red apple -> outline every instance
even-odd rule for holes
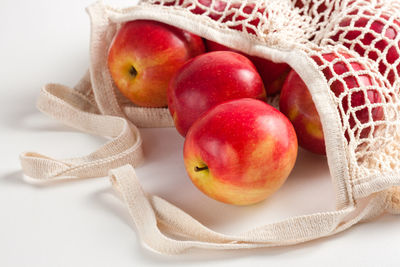
[[[250,33],[256,35],[257,28],[259,27],[261,21],[259,17],[263,17],[267,18],[267,15],[265,11],[265,7],[260,7],[255,10],[257,4],[250,2],[237,2],[231,4],[228,8],[228,12],[225,13],[225,16],[222,21],[224,23],[231,29]]]
[[[348,0],[290,0],[296,8],[302,9],[301,15],[306,14],[312,18],[319,17],[321,18],[317,22],[321,22],[331,16],[336,7],[341,6],[345,3],[347,8],[356,3],[356,1],[354,0],[349,1]],[[365,4],[358,2],[357,5]],[[347,1],[347,3],[344,2]]]
[[[318,16],[325,12],[328,8],[326,4],[326,1],[322,2],[305,0],[292,0],[293,3],[294,1],[294,6],[301,9],[304,8],[304,12],[305,10],[308,16],[309,15],[312,17]],[[333,1],[335,0],[328,0],[328,4],[333,4]]]
[[[290,0],[295,7],[300,9],[298,11],[300,15],[305,16],[311,18],[311,24],[315,26],[314,32],[309,38],[310,41],[314,41],[316,35],[322,33],[320,32],[325,30],[322,28],[326,27],[327,21],[334,17],[334,13],[338,6],[342,6],[346,0]],[[346,2],[347,8],[354,3],[354,1]]]
[[[207,9],[211,8],[211,12],[207,13],[207,15],[211,18],[215,20],[218,20],[222,15],[222,13],[227,6],[227,2],[226,1],[218,0],[198,0],[198,1],[200,5],[194,6],[196,7],[191,10],[192,13],[197,14],[205,14],[207,10]]]
[[[202,54],[190,60],[184,64],[172,79],[168,89],[168,106],[175,123],[175,127],[182,136],[185,136],[191,125],[205,112],[214,106],[225,101],[240,98],[256,98],[266,100],[266,95],[261,78],[256,69],[249,59],[240,54],[228,51],[219,51]]]
[[[214,20],[221,20],[228,28],[240,31],[245,31],[251,34],[256,34],[256,29],[259,25],[261,21],[259,17],[264,15],[265,11],[265,7],[258,8],[255,12],[256,4],[254,3],[248,2],[232,2],[224,0],[198,0],[199,4],[194,6],[192,1],[186,3],[180,0],[178,4],[182,7],[186,8],[190,11],[195,14],[207,16]],[[176,5],[176,0],[172,2]]]
[[[165,2],[157,1],[153,3],[156,5],[171,6],[183,8],[194,14],[199,15],[206,16],[216,21],[219,20],[228,28],[240,31],[244,31],[256,35],[256,32],[261,22],[260,17],[266,16],[265,8],[263,4],[257,5],[253,2],[225,0],[199,0],[195,1],[171,0],[172,1]],[[257,10],[253,10],[258,6]]]
[[[206,39],[206,47],[207,51],[231,51],[235,52],[240,53],[247,57],[252,61],[260,75],[263,81],[266,91],[267,95],[272,95],[276,94],[280,91],[285,80],[287,75],[291,69],[289,65],[285,63],[275,63],[269,60],[260,57],[252,56],[242,53],[237,50],[233,49],[212,41]]]
[[[117,87],[121,92],[124,95],[134,103],[140,106],[149,107],[162,107],[167,105],[167,89],[170,79],[180,67],[190,58],[204,52],[205,48],[201,38],[188,32],[176,28],[156,21],[137,20],[125,23],[118,32],[109,50],[108,63],[110,73]]]
[[[391,85],[400,78],[400,63],[399,59],[400,55],[400,42],[398,36],[400,28],[400,19],[395,19],[391,20],[389,14],[384,13],[377,17],[369,11],[364,11],[362,12],[357,9],[348,13],[348,15],[339,23],[338,27],[339,31],[333,36],[331,38],[333,41],[341,43],[348,48],[356,52],[361,56],[370,58],[372,60],[377,62],[381,74],[387,78]],[[351,30],[347,29],[351,25]]]
[[[382,86],[381,82],[376,80],[368,74],[358,74],[360,72],[365,70],[365,67],[349,55],[341,52],[342,59],[339,55],[332,53],[322,54],[322,59],[314,56],[313,58],[319,66],[338,60],[331,66],[336,75],[342,75],[344,83],[339,80],[333,80],[330,88],[334,94],[341,102],[341,106],[339,106],[339,113],[343,122],[347,119],[349,128],[350,129],[346,129],[345,135],[348,141],[350,138],[350,131],[357,137],[362,139],[368,137],[371,131],[371,127],[367,126],[363,126],[370,122],[382,120],[384,116],[383,108],[379,106],[375,107],[367,107],[371,104],[378,104],[382,102],[382,98],[379,92],[375,89],[368,89],[365,93],[356,89],[374,86]],[[320,119],[310,94],[307,87],[298,74],[292,70],[283,86],[280,99],[280,109],[289,119],[292,122],[297,134],[300,146],[312,152],[319,154],[325,154],[325,144]],[[334,75],[328,65],[322,70],[328,81],[332,79]],[[351,72],[354,72],[358,75],[347,75]],[[362,127],[358,127],[356,121],[360,123]],[[372,112],[370,117],[369,109]]]
[[[321,122],[317,111],[310,94],[305,84],[297,73],[293,69],[289,74],[283,86],[280,97],[280,111],[286,115],[292,123],[296,131],[299,145],[308,150],[317,154],[325,155],[325,145]]]
[[[295,163],[297,152],[297,141],[295,132],[289,120],[281,113],[270,105],[258,100],[245,98],[245,99],[232,100],[218,105],[211,109],[195,122],[188,132],[184,145],[184,159],[186,171],[193,182],[200,190],[212,198],[227,203],[238,205],[249,205],[263,200],[278,190],[288,177]]]

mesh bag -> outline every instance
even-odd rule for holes
[[[400,57],[400,5],[398,1],[382,0],[249,0],[245,1],[213,0],[146,0],[131,8],[115,9],[96,2],[87,9],[91,18],[90,69],[74,89],[56,84],[49,84],[43,87],[38,102],[38,108],[45,113],[79,130],[112,138],[104,146],[89,155],[79,158],[56,160],[34,152],[23,153],[20,158],[24,173],[33,178],[49,180],[99,177],[109,175],[114,186],[120,192],[137,227],[140,237],[149,248],[161,253],[179,253],[190,247],[225,249],[237,249],[289,245],[335,234],[358,223],[386,212],[400,214]],[[124,22],[137,19],[155,20],[181,28],[208,39],[236,49],[248,54],[268,59],[278,63],[287,62],[300,76],[307,85],[320,117],[325,139],[328,163],[336,196],[337,207],[335,211],[301,216],[249,230],[239,235],[225,235],[212,231],[178,208],[162,199],[143,192],[132,168],[143,162],[140,134],[137,127],[168,127],[174,125],[166,108],[142,108],[133,105],[116,90],[107,67],[107,53],[114,36]]]

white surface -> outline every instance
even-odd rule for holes
[[[43,184],[23,179],[18,160],[19,153],[26,150],[37,151],[55,157],[62,158],[83,155],[92,151],[105,141],[101,138],[80,133],[64,126],[40,114],[34,107],[39,88],[48,81],[73,86],[84,73],[88,65],[89,21],[83,9],[93,1],[20,1],[2,0],[0,6],[0,58],[1,122],[0,129],[1,151],[0,180],[0,266],[156,266],[160,265],[181,266],[191,265],[240,266],[295,266],[398,266],[400,247],[400,217],[386,215],[374,221],[356,226],[349,230],[333,237],[286,248],[261,249],[244,251],[218,251],[192,250],[188,254],[175,256],[160,256],[142,247],[135,233],[135,228],[124,206],[115,195],[107,178]],[[226,233],[237,233],[247,229],[290,216],[335,209],[327,164],[324,159],[301,151],[294,171],[282,189],[267,201],[251,207],[235,207],[215,202],[201,194],[190,182],[183,168],[182,150],[183,140],[174,129],[142,129],[147,163],[136,170],[145,190],[163,197],[180,207],[211,228]],[[124,1],[107,1],[111,3],[124,4]]]

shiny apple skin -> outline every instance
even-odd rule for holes
[[[116,86],[121,92],[125,96],[138,106],[149,107],[163,107],[167,106],[167,90],[169,82],[178,69],[189,59],[205,51],[204,44],[201,38],[193,34],[159,22],[144,20],[136,20],[125,23],[118,32],[110,48],[108,58],[108,65],[110,73]]]
[[[266,100],[266,95],[262,80],[253,64],[247,58],[240,54],[228,51],[218,51],[202,54],[192,59],[183,65],[172,79],[168,89],[168,106],[175,123],[175,127],[182,136],[185,136],[190,127],[202,114],[218,104],[229,100],[243,98],[253,98]]]
[[[322,127],[319,116],[311,96],[305,84],[297,73],[293,69],[289,74],[283,86],[280,97],[279,107],[281,112],[287,116],[294,126],[298,139],[299,146],[307,150],[317,154],[324,155],[326,154],[324,137]]]
[[[322,127],[318,113],[307,87],[298,74],[292,70],[283,86],[280,98],[280,111],[286,115],[293,124],[298,137],[299,145],[307,150],[317,154],[326,155],[325,144]],[[348,112],[349,108],[354,108],[364,105],[369,102],[372,104],[378,104],[382,102],[381,94],[375,89],[367,89],[367,98],[362,91],[351,92],[349,89],[372,86],[382,86],[368,74],[363,75],[361,74],[356,77],[351,75],[344,78],[343,79],[347,87],[339,81],[335,81],[331,84],[330,88],[336,97],[342,97],[341,107],[344,113]],[[365,127],[361,129],[356,129],[356,119],[362,124],[374,121],[382,120],[384,116],[383,108],[379,106],[371,109],[371,113],[372,117],[369,116],[368,108],[366,107],[354,112],[354,115],[350,115],[348,119],[348,123],[350,130],[354,131],[354,135],[361,139],[367,138],[371,131],[371,127]],[[336,74],[341,75],[352,71],[356,72],[366,70],[363,66],[355,61],[348,64],[342,61],[339,61],[333,65],[333,69]],[[331,53],[327,53],[322,55],[325,60],[331,62],[338,58],[338,55]],[[323,72],[328,81],[334,76],[329,68],[325,68]],[[345,129],[345,136],[348,141],[350,140],[349,129]],[[324,64],[319,58],[313,57],[319,66]],[[350,55],[344,53],[340,54],[346,59],[352,59]],[[339,112],[343,124],[343,117],[340,111]],[[348,99],[350,96],[350,107]]]
[[[286,180],[294,166],[296,160],[298,147],[296,135],[292,125],[288,119],[276,109],[262,101],[247,98],[243,99],[233,100],[218,105],[206,113],[192,125],[184,142],[184,159],[186,170],[193,183],[204,193],[214,199],[226,203],[237,205],[249,205],[262,201],[279,189]]]
[[[398,38],[400,26],[400,22],[399,17],[391,20],[389,14],[382,13],[377,19],[370,11],[361,11],[356,9],[348,13],[348,17],[346,17],[339,23],[339,27],[343,28],[352,26],[352,30],[346,32],[343,30],[339,30],[335,35],[330,38],[334,41],[342,43],[344,46],[358,53],[360,56],[367,57],[377,63],[380,73],[387,78],[392,86],[396,81],[397,77],[400,77],[400,64],[398,60],[400,56],[400,42]],[[359,16],[356,20],[353,16]],[[365,49],[366,46],[369,50]]]
[[[255,66],[260,75],[262,79],[268,96],[274,95],[280,92],[287,75],[291,69],[289,65],[285,63],[275,63],[269,60],[260,57],[252,56],[239,52],[239,51],[209,40],[206,40],[206,47],[207,51],[231,51],[243,54],[245,56],[250,59]]]

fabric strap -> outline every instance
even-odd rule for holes
[[[295,244],[322,237],[326,237],[347,229],[361,220],[369,218],[373,214],[378,215],[385,208],[387,193],[383,192],[371,196],[366,199],[364,204],[357,208],[351,207],[342,210],[295,217],[279,222],[265,225],[238,235],[224,235],[211,230],[175,206],[159,197],[146,194],[141,187],[132,166],[127,165],[110,171],[110,178],[115,188],[121,195],[136,226],[141,239],[147,246],[158,253],[167,254],[181,253],[187,249],[192,248],[225,249],[238,249],[279,246]],[[172,238],[177,236],[182,239]]]
[[[382,174],[365,179],[354,181],[344,169],[348,160],[344,157],[342,161],[330,159],[332,176],[347,181],[342,187],[338,187],[336,194],[347,196],[347,191],[352,201],[347,201],[335,211],[300,216],[258,227],[237,235],[225,235],[211,230],[189,215],[165,200],[144,192],[135,174],[134,167],[143,162],[142,140],[137,126],[141,127],[172,126],[172,120],[166,109],[153,110],[123,105],[114,87],[106,65],[108,49],[114,35],[118,28],[117,22],[129,18],[150,18],[162,17],[171,21],[175,18],[181,18],[180,23],[184,23],[192,18],[188,17],[184,20],[184,12],[176,11],[174,16],[162,9],[157,14],[151,6],[145,6],[135,13],[133,9],[127,9],[123,12],[106,7],[101,3],[96,3],[87,9],[92,21],[91,44],[91,62],[89,71],[74,89],[58,84],[49,84],[43,87],[40,93],[37,106],[42,112],[80,131],[105,137],[111,139],[91,154],[81,157],[59,160],[34,152],[26,152],[19,155],[24,174],[37,179],[45,180],[101,177],[109,175],[113,185],[120,194],[130,213],[142,240],[149,248],[160,253],[169,254],[180,253],[190,248],[227,249],[240,249],[289,245],[332,235],[348,228],[358,222],[377,216],[386,210],[393,214],[400,214],[400,186],[400,173]],[[228,31],[218,31],[209,24],[202,24],[195,29],[204,36],[219,35],[220,39],[237,40],[244,47],[249,45]],[[319,109],[325,120],[330,119],[325,123],[328,134],[331,127],[337,128],[328,114],[337,114],[328,108],[324,114],[322,105],[326,102],[321,102]],[[303,72],[312,88],[323,88],[314,82],[318,79]],[[312,69],[293,57],[292,61],[300,73],[302,69]],[[314,100],[328,98],[317,90],[312,89]],[[331,141],[328,151],[336,149]],[[270,53],[271,58],[284,54]],[[341,167],[331,163],[344,162]],[[327,88],[326,78],[322,79]],[[109,19],[112,14],[114,21]],[[268,46],[263,46],[264,51]]]
[[[31,177],[46,180],[56,178],[83,178],[102,177],[107,175],[109,170],[120,166],[124,164],[131,164],[136,167],[143,161],[142,140],[138,129],[126,119],[120,117],[98,114],[96,106],[86,97],[78,91],[68,87],[56,84],[48,84],[41,90],[37,105],[38,109],[44,113],[64,123],[81,131],[109,138],[112,139],[94,152],[83,157],[60,160],[55,159],[33,152],[25,152],[20,155],[20,160],[24,173]]]

